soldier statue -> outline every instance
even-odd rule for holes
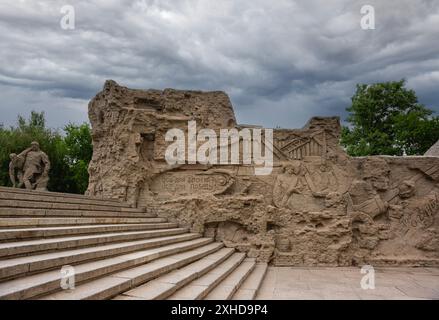
[[[13,187],[21,188],[24,184],[25,188],[31,190],[47,190],[47,185],[49,180],[48,173],[50,169],[50,162],[46,153],[40,150],[39,142],[32,142],[31,147],[25,150],[18,155],[14,153],[10,154],[9,174]]]

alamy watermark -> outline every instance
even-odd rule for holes
[[[63,14],[63,15],[60,21],[60,25],[63,30],[74,30],[75,28],[75,21],[76,17],[75,12],[75,8],[71,5],[65,5],[60,9],[60,13]]]
[[[76,26],[76,14],[74,6],[70,5],[65,5],[61,7],[60,12],[63,16],[62,16],[60,21],[60,25],[63,30],[74,30]],[[363,5],[360,10],[362,16],[360,20],[360,25],[363,30],[375,30],[375,10],[374,6],[370,5]],[[146,10],[146,6],[145,2],[141,2],[138,4],[143,11]]]
[[[364,291],[365,290],[375,289],[375,271],[373,266],[369,265],[366,265],[361,268],[361,274],[365,274],[362,278],[360,282],[361,287]]]
[[[64,290],[71,290],[75,289],[75,271],[74,267],[69,265],[66,265],[61,268],[60,273],[61,274],[60,287]]]
[[[165,154],[165,159],[169,165],[182,164],[198,164],[214,165],[218,164],[225,165],[237,164],[254,165],[255,175],[268,175],[272,172],[273,164],[273,129],[245,128],[239,131],[235,128],[219,130],[219,139],[215,130],[211,129],[200,129],[197,133],[197,128],[196,121],[188,121],[187,134],[187,145],[186,142],[186,136],[183,130],[175,128],[168,130],[165,136],[165,141],[172,142],[167,148]],[[201,142],[201,147],[196,145]],[[264,145],[264,153],[261,153]],[[240,159],[240,154],[242,154],[242,159]],[[240,151],[242,145],[242,153]]]
[[[363,15],[360,21],[361,28],[364,30],[374,30],[375,28],[375,8],[371,5],[363,5],[360,10],[360,13]]]

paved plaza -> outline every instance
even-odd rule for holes
[[[256,299],[298,299],[302,300],[315,299],[361,299],[386,300],[415,299],[439,299],[439,268],[375,268],[375,289],[365,290],[361,288],[361,280],[364,275],[359,268],[351,267],[326,268],[308,267],[299,268],[289,267],[269,267]]]

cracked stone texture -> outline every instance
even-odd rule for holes
[[[180,128],[187,133],[188,120],[196,120],[197,129],[210,128],[218,134],[220,129],[252,129],[256,126],[237,125],[229,97],[223,92],[182,91],[170,89],[162,90],[134,90],[123,87],[112,81],[107,81],[103,88],[89,104],[89,117],[91,122],[94,154],[89,168],[90,178],[87,194],[122,200],[156,213],[191,229],[212,237],[257,259],[278,266],[348,266],[365,264],[395,266],[439,266],[439,231],[438,227],[439,195],[439,157],[390,157],[382,156],[350,158],[339,145],[340,123],[338,117],[314,117],[301,129],[274,129],[273,144],[267,145],[274,153],[274,165],[272,173],[266,176],[255,176],[253,165],[206,165],[196,164],[168,165],[164,158],[166,148],[171,142],[165,142],[165,133],[172,128]]]

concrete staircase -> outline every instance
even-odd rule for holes
[[[165,219],[114,200],[106,200],[78,195],[31,191],[0,187],[0,299],[105,299],[128,300],[151,299],[254,299],[265,274],[268,265],[258,263],[231,248],[225,248],[223,244],[204,237]],[[62,274],[60,269],[64,266],[73,266],[75,273],[75,289],[62,290],[61,286]]]

